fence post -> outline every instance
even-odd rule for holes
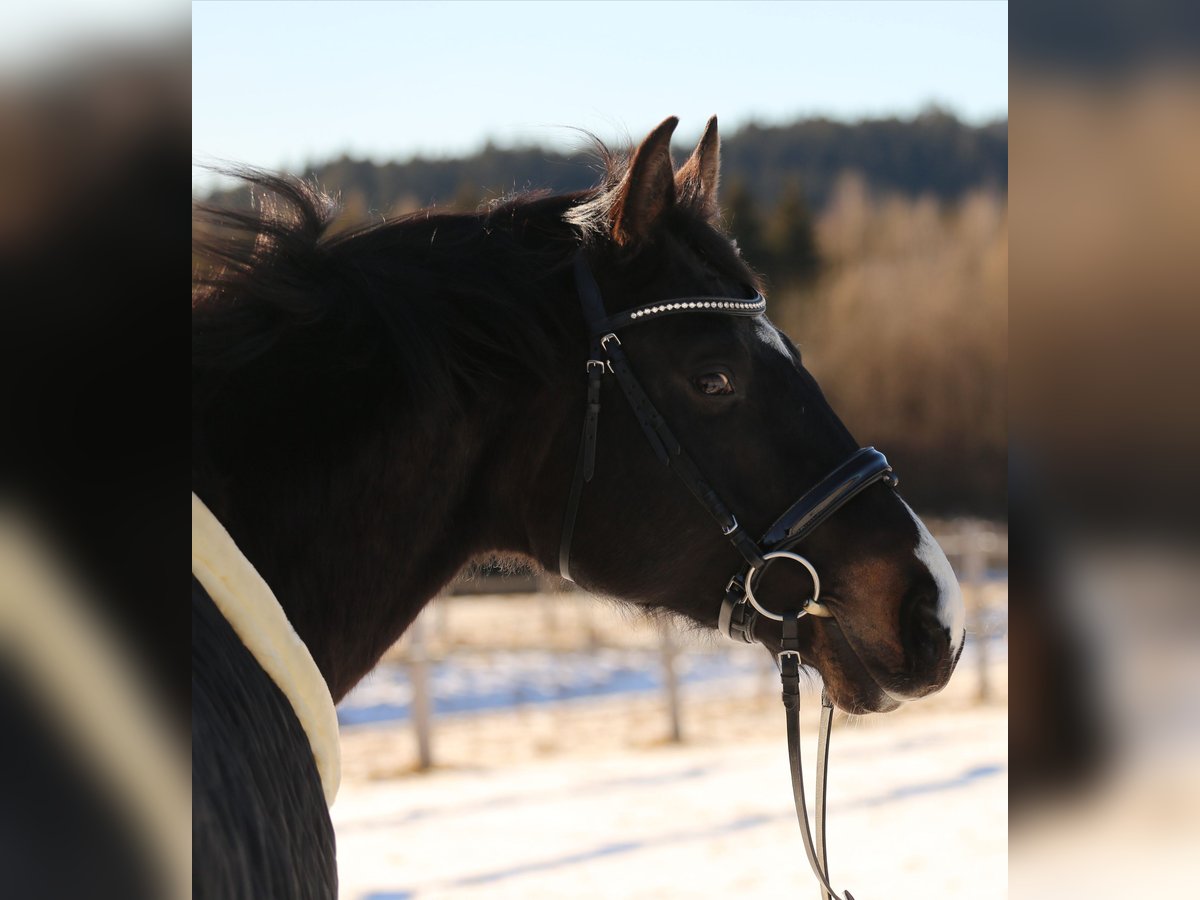
[[[440,593],[428,604],[427,609],[431,619],[431,625],[435,640],[439,645],[444,646],[448,643],[449,629],[449,605],[451,594],[447,591]]]
[[[431,702],[429,684],[429,658],[425,635],[424,613],[418,615],[409,630],[410,641],[409,654],[409,670],[412,687],[412,719],[415,731],[418,757],[418,768],[423,771],[432,767],[431,737]]]
[[[972,632],[977,636],[976,651],[978,683],[977,700],[982,703],[990,701],[992,694],[989,672],[990,667],[985,609],[985,584],[988,535],[980,523],[972,522],[966,527],[965,544],[964,572],[971,598]]]
[[[675,664],[677,656],[677,649],[674,637],[674,625],[669,619],[662,619],[660,623],[660,647],[668,711],[671,743],[682,743],[682,738],[679,687]]]

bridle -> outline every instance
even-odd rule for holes
[[[574,259],[575,281],[589,335],[586,408],[574,476],[568,497],[560,544],[559,565],[561,575],[569,581],[571,546],[584,485],[593,479],[603,377],[607,371],[615,376],[657,458],[680,478],[746,562],[748,567],[728,580],[719,615],[719,631],[735,640],[754,643],[756,629],[768,627],[764,622],[780,622],[781,649],[777,656],[782,681],[794,799],[804,846],[812,869],[822,886],[822,900],[842,900],[829,884],[825,834],[826,775],[833,706],[823,691],[815,797],[816,840],[810,831],[801,770],[799,735],[800,665],[798,620],[805,615],[831,617],[829,610],[819,602],[821,580],[814,566],[794,549],[826,520],[866,488],[878,483],[894,488],[898,481],[884,455],[872,448],[859,449],[794,502],[757,542],[745,532],[737,519],[705,479],[642,388],[627,359],[618,332],[640,322],[668,315],[699,313],[753,318],[766,312],[766,300],[758,291],[753,298],[681,297],[645,305],[610,316],[582,251]],[[800,602],[799,608],[772,612],[754,595],[754,583],[775,560],[789,560],[805,567],[813,582],[813,596]],[[845,900],[854,900],[847,890]]]

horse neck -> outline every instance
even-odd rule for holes
[[[374,666],[385,651],[397,641],[423,608],[471,559],[490,552],[546,557],[560,525],[561,500],[552,486],[569,476],[544,468],[558,462],[558,429],[531,427],[534,422],[563,422],[568,402],[561,390],[519,379],[514,384],[501,379],[454,413],[431,409],[369,424],[334,462],[325,454],[289,454],[289,458],[235,473],[207,474],[203,464],[193,471],[193,486],[267,582],[325,678],[336,702]]]

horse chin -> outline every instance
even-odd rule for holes
[[[903,699],[894,695],[876,679],[836,619],[828,618],[817,624],[813,642],[814,666],[822,676],[828,698],[840,709],[851,714],[885,713],[898,709]]]
[[[817,667],[823,678],[827,695],[836,707],[848,713],[859,715],[890,712],[901,706],[901,700],[891,696],[863,667],[851,674],[838,662],[831,666]]]
[[[802,657],[805,664],[814,669],[821,675],[826,694],[836,707],[850,714],[860,715],[893,711],[900,706],[901,698],[892,695],[872,674],[833,617],[817,620],[802,620],[802,629],[807,629],[807,635],[802,637]],[[773,635],[762,639],[763,644],[773,656],[779,652],[778,639]]]

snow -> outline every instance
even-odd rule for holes
[[[648,648],[604,648],[594,651],[495,651],[485,656],[455,658],[432,665],[430,675],[434,714],[463,713],[590,697],[649,692],[663,689],[659,651]],[[343,701],[337,712],[342,727],[410,718],[412,690],[404,665],[385,662]],[[681,656],[677,666],[679,681],[686,685],[717,682],[726,687],[733,681],[757,675],[768,661],[760,654],[690,653]]]
[[[435,753],[442,769],[413,774],[410,727],[397,723],[343,729],[346,774],[335,807],[342,900],[398,900],[402,898],[627,898],[820,896],[803,852],[791,800],[782,714],[774,692],[741,678],[742,701],[704,685],[685,691],[685,745],[666,744],[662,699],[655,694],[578,699],[511,710],[445,717],[435,733]],[[889,715],[835,721],[830,776],[829,843],[833,885],[865,900],[929,897],[999,898],[1007,896],[1007,712],[1004,700],[975,704],[972,672],[961,668],[946,691]],[[810,693],[804,709],[807,784],[811,787],[818,702]],[[997,662],[991,675],[998,694],[1004,694],[1005,664]]]

